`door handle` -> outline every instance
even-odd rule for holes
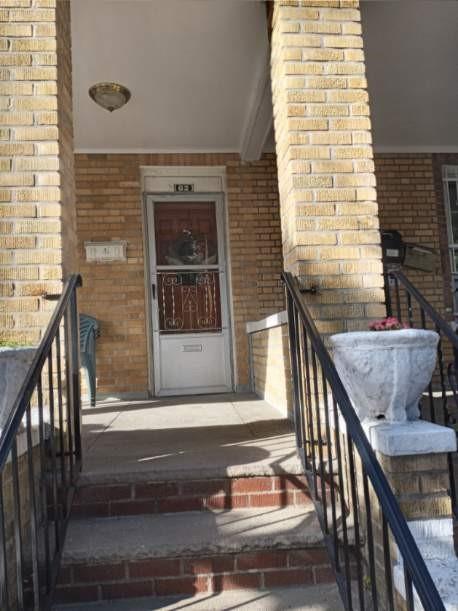
[[[153,282],[151,286],[152,290],[152,299],[155,300],[156,300],[156,286]]]

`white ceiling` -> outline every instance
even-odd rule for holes
[[[268,48],[265,4],[247,0],[72,0],[73,77],[74,85],[75,147],[81,149],[121,150],[220,151],[240,151],[244,138],[245,126],[252,124],[251,108],[256,102],[258,80],[265,71]],[[94,104],[87,94],[90,85],[102,81],[117,81],[128,87],[132,93],[131,101],[123,108],[111,114]]]
[[[374,140],[377,149],[384,150],[458,151],[458,0],[403,0],[391,1],[369,0],[362,3],[362,15]]]
[[[271,109],[266,70],[268,46],[264,3],[253,0],[72,0],[75,148],[81,151],[237,151],[249,158],[272,143],[268,133]],[[458,90],[457,67],[458,45],[458,0],[365,0],[362,11],[375,146],[380,150],[458,150]],[[111,80],[119,82],[132,89],[132,99],[125,107],[111,114],[94,104],[86,93],[93,83]]]

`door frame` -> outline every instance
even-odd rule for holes
[[[153,332],[150,251],[150,244],[148,227],[147,204],[149,196],[161,196],[173,194],[173,182],[193,182],[197,188],[191,195],[196,198],[200,196],[209,196],[222,198],[222,205],[223,243],[225,250],[227,300],[229,348],[229,358],[231,369],[232,391],[237,388],[237,366],[232,289],[232,282],[231,251],[230,247],[226,179],[226,166],[141,166],[142,205],[144,257],[145,315],[146,315],[148,378],[150,396],[155,396],[155,361],[153,351]],[[178,193],[178,197],[183,197],[184,193]]]
[[[447,232],[447,249],[449,260],[451,285],[453,310],[454,316],[458,311],[458,271],[455,260],[455,253],[458,249],[458,244],[453,241],[452,217],[451,212],[451,207],[449,191],[449,183],[455,182],[458,190],[458,165],[451,165],[447,164],[442,166],[442,183],[443,189],[446,224]]]
[[[219,387],[213,392],[233,392],[233,373],[231,351],[231,330],[229,306],[226,251],[225,242],[223,198],[222,194],[202,193],[190,193],[192,194],[174,193],[146,194],[147,218],[147,225],[149,241],[149,284],[158,287],[157,274],[157,263],[156,258],[154,208],[155,203],[190,202],[211,202],[215,204],[215,212],[217,228],[218,254],[218,265],[220,284],[220,298],[222,331],[221,335],[226,338],[228,352],[226,360],[225,376],[229,383],[228,387]],[[159,318],[158,301],[157,297],[150,300],[152,328],[152,341],[154,376],[154,391],[156,396],[164,396],[176,393],[160,389],[161,370]],[[196,389],[189,387],[183,387],[181,394],[202,394],[209,392],[206,387],[200,387]],[[206,332],[186,334],[186,339],[205,338]],[[196,271],[209,266],[184,266],[180,266],[183,270]],[[215,333],[208,332],[212,337]]]

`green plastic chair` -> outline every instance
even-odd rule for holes
[[[80,343],[81,365],[84,370],[90,394],[90,406],[96,406],[96,338],[100,336],[100,331],[99,322],[94,318],[85,314],[80,314],[79,318],[80,334]]]

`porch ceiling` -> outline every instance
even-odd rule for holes
[[[391,1],[368,0],[362,3],[362,18],[373,126],[374,142],[378,150],[437,152],[458,151],[458,122],[457,118],[458,96],[457,62],[458,40],[458,2],[454,0],[413,0]]]
[[[274,145],[270,134],[271,108],[266,66],[268,46],[264,3],[251,0],[76,0],[72,1],[75,148],[80,151],[239,152],[247,159]],[[458,2],[454,0],[366,0],[361,3],[372,114],[376,149],[394,151],[441,151],[458,150],[456,55],[458,35]],[[94,82],[117,80],[131,89],[133,97],[126,107],[111,114],[96,106],[86,92]]]
[[[244,144],[244,135],[249,124],[253,122],[252,107],[259,106],[260,98],[256,86],[267,72],[268,48],[265,5],[256,1],[234,0],[73,0],[72,9],[75,145],[77,149],[172,151],[239,151]],[[133,97],[126,107],[111,114],[95,105],[88,96],[88,87],[99,81],[117,81],[129,87]]]

